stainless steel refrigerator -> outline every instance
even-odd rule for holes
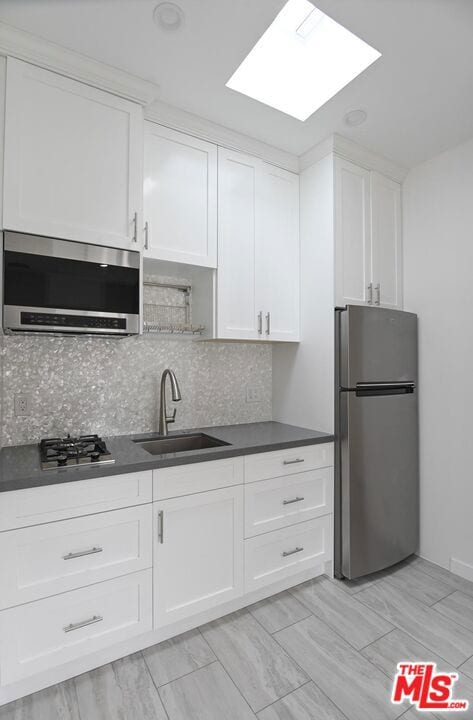
[[[418,547],[419,521],[417,348],[417,315],[410,313],[372,307],[349,306],[336,310],[336,475],[335,498],[335,573],[338,577],[357,578],[393,565],[415,552]]]

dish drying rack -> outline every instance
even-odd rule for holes
[[[143,329],[144,333],[152,333],[190,335],[200,335],[205,331],[205,327],[201,325],[194,325],[191,321],[191,298],[192,286],[188,284],[155,281],[153,280],[144,280],[144,286],[169,290],[179,291],[182,295],[183,302],[179,304],[157,303],[143,302]]]

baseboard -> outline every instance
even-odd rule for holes
[[[450,571],[455,574],[460,576],[465,579],[473,582],[473,565],[457,559],[450,557]]]

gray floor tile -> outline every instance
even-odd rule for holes
[[[258,720],[347,720],[345,716],[312,681],[310,682],[258,713]]]
[[[166,720],[166,715],[159,696],[141,654],[137,653],[80,676],[75,679],[80,712],[82,720],[135,720]]]
[[[255,720],[255,716],[225,671],[219,663],[216,662],[191,673],[160,688],[160,694],[170,720]]]
[[[473,679],[473,657],[472,657],[459,667],[459,671],[464,674]]]
[[[433,608],[437,611],[473,632],[473,597],[465,594],[459,591],[455,592],[436,604]]]
[[[416,557],[415,562],[425,573],[444,582],[450,586],[452,591],[458,590],[466,594],[473,595],[473,583],[459,576],[454,574],[442,567],[431,562],[418,557]]]
[[[198,669],[215,661],[216,657],[202,636],[198,629],[195,629],[160,643],[144,650],[143,655],[156,685],[160,686]]]
[[[287,655],[270,634],[265,631],[246,609],[232,614],[201,627],[203,635],[238,688],[255,712],[284,696],[306,682],[308,678],[291,658]]]
[[[376,576],[370,575],[363,578],[351,580],[344,579],[330,578],[330,581],[335,585],[349,594],[356,594],[361,590],[366,588],[372,585],[383,577],[378,577],[378,573]]]
[[[473,654],[473,634],[431,608],[426,606],[411,596],[399,590],[386,579],[375,585],[360,592],[356,597],[367,606],[384,617],[394,625],[408,633],[418,641],[456,667],[463,662]]]
[[[358,650],[394,629],[392,625],[384,619],[361,604],[356,598],[341,590],[327,578],[321,577],[309,581],[291,589],[291,594],[303,603],[310,610]]]
[[[386,573],[385,577],[401,591],[407,592],[421,602],[427,605],[432,605],[442,599],[451,594],[452,590],[450,585],[439,578],[436,578],[424,572],[418,563],[411,563],[406,565],[397,566]]]
[[[436,720],[436,716],[429,712],[422,711],[418,711],[413,708],[406,713],[402,716],[402,720]]]
[[[11,703],[0,708],[0,720],[81,720],[78,705],[74,681],[66,681]]]
[[[361,653],[383,671],[392,681],[396,672],[397,663],[402,660],[425,661],[436,662],[439,669],[449,672],[456,672],[455,668],[447,663],[444,659],[431,651],[402,631],[394,630],[393,632],[364,649]],[[454,693],[456,698],[469,700],[473,704],[473,681],[463,674],[460,667],[458,671],[460,676],[455,686]],[[442,713],[435,712],[436,717],[452,717],[452,712]],[[416,717],[424,717],[425,713],[419,711]],[[458,713],[459,718],[465,717],[463,713]],[[404,707],[409,707],[408,702]]]
[[[286,629],[282,630],[275,635],[278,641],[312,678],[318,686],[350,720],[392,720],[402,714],[406,708],[396,708],[390,701],[391,684],[386,676],[349,644],[318,618],[313,616]]]
[[[293,596],[289,592],[285,591],[255,604],[248,608],[252,614],[268,632],[273,633],[282,629],[309,616],[311,612]]]

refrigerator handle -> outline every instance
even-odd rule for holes
[[[409,381],[399,382],[395,381],[393,382],[376,382],[372,383],[366,382],[361,382],[357,383],[355,388],[347,388],[346,390],[350,392],[355,392],[357,397],[378,396],[382,396],[400,394],[412,394],[416,388],[416,383]]]

